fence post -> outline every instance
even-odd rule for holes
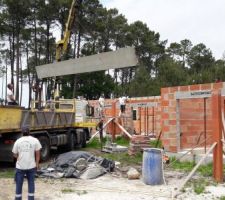
[[[112,140],[115,141],[116,131],[116,126],[114,120],[116,120],[116,101],[113,101],[112,104],[112,116],[114,119],[112,122]]]

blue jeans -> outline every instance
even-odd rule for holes
[[[34,169],[23,170],[19,169],[16,169],[15,179],[16,185],[16,193],[15,200],[22,200],[22,187],[23,185],[24,175],[26,175],[28,183],[28,200],[34,200],[35,185],[34,183],[36,171],[36,168],[32,168]]]

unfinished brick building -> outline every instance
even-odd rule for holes
[[[161,140],[166,151],[175,152],[179,151],[183,149],[190,148],[198,144],[202,146],[209,146],[212,142],[212,109],[211,100],[212,92],[220,90],[222,91],[222,96],[225,96],[223,91],[225,83],[221,82],[219,83],[213,83],[184,86],[170,87],[161,89],[161,96],[151,97],[130,98],[127,104],[126,113],[122,122],[119,118],[115,119],[119,121],[131,134],[155,134],[157,137],[162,130]],[[117,99],[107,99],[105,102],[105,114],[107,118],[114,117],[114,116],[118,117],[119,113],[119,104]],[[114,127],[109,125],[107,132],[112,132]],[[98,102],[96,101],[89,102],[96,107]],[[118,134],[121,132],[117,127],[114,131]],[[113,105],[117,108],[113,111]],[[205,140],[207,142],[201,142]],[[224,107],[223,102],[222,105]]]

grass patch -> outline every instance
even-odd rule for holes
[[[160,139],[159,142],[157,139],[155,140],[151,140],[150,143],[150,147],[154,148],[162,148],[163,147],[162,142]],[[158,142],[158,144],[157,144],[157,140]],[[157,145],[157,147],[155,146]]]
[[[126,138],[122,136],[120,136],[116,138],[115,143],[119,145],[126,146],[128,147],[130,142],[129,139]]]
[[[212,163],[205,165],[201,165],[198,169],[197,171],[203,176],[209,177],[207,176],[212,176],[213,167]]]
[[[194,168],[195,164],[194,162],[187,162],[175,161],[175,158],[171,158],[173,159],[170,159],[171,165],[172,168],[177,170],[186,171],[184,172],[189,172]],[[201,165],[197,170],[197,172],[201,174],[202,176],[207,177],[212,176],[212,173],[213,167],[212,163],[205,165]]]
[[[221,196],[220,199],[221,200],[225,200],[225,196]]]
[[[205,187],[209,185],[209,182],[204,179],[197,179],[199,180],[195,180],[193,183],[193,187],[194,191],[196,194],[200,194],[204,192],[205,191]]]
[[[65,188],[67,189],[62,189],[61,192],[64,193],[74,193],[75,191],[76,190],[69,189]]]
[[[87,194],[87,191],[85,190],[75,190],[67,188],[66,189],[62,189],[61,192],[65,194],[66,193],[75,193],[79,195],[79,196],[82,195]]]
[[[183,171],[188,172],[192,170],[194,166],[194,162],[184,162],[178,161],[180,160],[175,161],[175,158],[171,158],[170,160],[171,164],[171,167],[176,170],[180,170]]]
[[[120,162],[122,166],[131,165],[140,165],[142,162],[142,153],[137,153],[136,155],[132,156],[130,156],[127,152],[123,152],[121,153],[115,153],[107,154],[109,153],[104,153],[100,156],[111,160],[112,160]]]
[[[194,191],[196,194],[200,194],[204,192],[205,188],[205,185],[201,183],[197,183],[195,184],[194,185]]]
[[[86,145],[86,148],[94,148],[99,149],[101,146],[99,138],[94,138],[91,142]],[[115,143],[119,145],[125,146],[129,146],[129,140],[124,137],[120,136],[116,138]],[[106,143],[107,139],[108,138],[103,138],[103,145]]]
[[[15,170],[13,169],[3,169],[5,170],[1,170],[0,174],[0,178],[14,178],[15,172]]]
[[[100,142],[98,138],[94,138],[91,142],[87,144],[85,148],[100,148],[101,147]]]

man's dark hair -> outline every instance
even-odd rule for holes
[[[28,136],[30,133],[29,127],[22,127],[21,131],[23,135],[24,136]]]

